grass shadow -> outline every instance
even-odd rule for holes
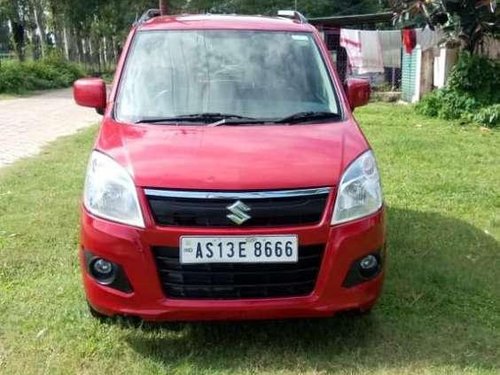
[[[315,372],[322,371],[369,372],[385,369],[418,372],[433,366],[453,370],[474,368],[493,371],[500,368],[497,352],[500,335],[494,328],[500,326],[499,306],[494,297],[499,286],[495,269],[499,262],[500,246],[494,238],[460,220],[445,217],[438,214],[391,208],[389,212],[389,270],[384,294],[378,306],[370,316],[356,318],[342,315],[330,319],[259,322],[204,323],[188,324],[174,331],[162,328],[153,329],[123,330],[125,339],[130,347],[165,370],[185,367],[195,372]]]

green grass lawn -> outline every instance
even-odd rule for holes
[[[54,143],[39,157],[22,161],[0,171],[0,374],[107,374],[151,373],[166,374],[247,374],[258,373],[301,374],[352,373],[369,374],[499,374],[500,370],[500,152],[499,133],[472,127],[464,128],[440,121],[416,116],[411,107],[373,104],[356,113],[378,156],[389,210],[388,245],[390,255],[385,290],[380,303],[370,316],[359,318],[342,316],[332,319],[250,323],[189,324],[176,330],[137,328],[123,324],[104,324],[92,319],[86,309],[77,261],[78,225],[78,206],[85,168],[95,131],[91,129]]]

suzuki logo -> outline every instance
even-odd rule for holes
[[[245,212],[249,212],[252,209],[242,202],[243,201],[238,200],[233,204],[229,206],[226,207],[231,213],[226,216],[229,219],[235,223],[239,225],[240,225],[247,221],[252,217]]]

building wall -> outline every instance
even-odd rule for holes
[[[455,64],[457,60],[458,56],[458,50],[454,49],[440,48],[439,55],[435,57],[434,64],[434,74],[433,85],[437,88],[441,88],[445,85],[452,68]]]
[[[419,99],[426,94],[433,90],[434,74],[434,51],[432,48],[421,53],[421,59],[420,84]]]
[[[413,50],[411,54],[403,52],[402,57],[402,100],[409,102],[414,102],[418,100],[418,88],[420,81],[417,77],[419,77],[419,62],[421,53],[418,47]]]

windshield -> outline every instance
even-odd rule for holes
[[[135,38],[120,85],[115,114],[119,121],[136,122],[152,119],[170,118],[209,113],[230,114],[247,118],[276,120],[302,112],[325,112],[339,115],[340,111],[336,95],[325,65],[311,33],[275,32],[227,30],[192,30],[186,31],[155,31],[139,32]]]

